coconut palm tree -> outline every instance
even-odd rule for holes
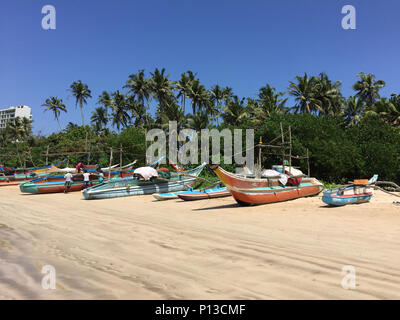
[[[224,112],[223,114],[222,112],[222,117],[225,123],[232,125],[239,125],[248,117],[249,113],[247,107],[244,103],[245,99],[246,98],[239,99],[238,96],[234,96],[232,100],[223,108]]]
[[[108,123],[107,112],[105,107],[98,107],[92,112],[91,121],[92,122],[93,122],[99,130],[98,131],[107,126]]]
[[[295,97],[296,104],[293,108],[296,113],[301,112],[312,113],[316,113],[322,110],[321,106],[321,102],[316,98],[317,89],[316,84],[317,86],[318,79],[313,76],[309,78],[305,72],[304,76],[296,76],[297,83],[294,82],[290,82],[288,94],[289,94]]]
[[[60,120],[59,122],[59,117],[61,112],[65,112],[66,114],[67,110],[66,107],[62,100],[57,97],[51,97],[47,99],[46,99],[45,103],[41,106],[43,106],[47,108],[43,111],[49,111],[53,112],[54,118],[56,119],[59,126],[60,131],[62,130],[61,127]]]
[[[400,125],[400,95],[392,94],[390,99],[389,101],[391,105],[391,108],[389,114],[389,120],[391,124],[396,126]]]
[[[360,122],[363,116],[365,109],[363,102],[358,98],[354,96],[350,96],[347,101],[345,106],[344,115],[349,124],[353,125]]]
[[[13,121],[9,121],[6,126],[6,129],[10,137],[12,137],[13,141],[11,142],[15,143],[17,156],[19,163],[20,167],[22,167],[22,162],[19,151],[19,144],[24,140],[25,136],[25,130],[22,124],[22,121],[20,117],[16,117]]]
[[[212,87],[210,91],[210,100],[214,107],[214,110],[215,116],[217,120],[217,124],[218,124],[218,120],[221,113],[222,103],[222,102],[224,98],[223,89],[217,84]]]
[[[233,92],[232,88],[228,87],[224,87],[226,88],[222,89],[223,101],[224,99],[225,106],[231,101],[233,96]]]
[[[192,129],[196,130],[198,133],[203,129],[207,128],[209,124],[209,118],[207,113],[203,111],[201,111],[194,114],[189,114],[187,117],[187,126]]]
[[[127,111],[127,105],[125,97],[120,91],[115,91],[117,92],[112,93],[112,108],[113,112],[112,116],[113,118],[112,125],[117,127],[117,131],[121,132],[121,126],[123,127],[127,127],[129,122],[130,122],[130,117]]]
[[[128,89],[127,92],[128,97],[130,95],[136,98],[139,103],[143,105],[145,100],[146,100],[148,104],[151,98],[151,89],[150,82],[149,80],[145,78],[145,74],[144,70],[139,70],[139,74],[131,74],[126,82],[126,85],[123,87]]]
[[[185,125],[186,119],[183,108],[178,105],[175,100],[176,99],[169,98],[165,103],[163,110],[161,110],[161,108],[158,109],[157,114],[158,121],[162,129],[168,128],[169,122],[170,121],[176,121],[178,130],[182,129]]]
[[[172,82],[168,79],[170,75],[165,75],[165,68],[161,69],[161,72],[157,67],[154,72],[149,74],[151,74],[150,84],[149,82],[149,84],[150,88],[157,100],[161,109],[162,110],[169,99],[172,95]]]
[[[263,123],[267,118],[274,114],[284,113],[288,110],[285,106],[287,99],[281,99],[282,93],[276,92],[274,88],[267,84],[266,86],[259,89],[258,98],[257,102],[252,100],[253,99],[248,99],[248,103],[254,116],[254,122],[257,124]]]
[[[109,111],[107,110],[111,109],[112,101],[112,100],[109,93],[107,91],[103,91],[101,95],[99,96],[98,100],[98,104],[102,105],[105,109],[105,116],[107,120],[107,123],[109,120]]]
[[[87,99],[93,97],[91,96],[91,92],[89,89],[87,84],[82,83],[81,79],[80,81],[75,81],[70,85],[71,96],[74,96],[76,100],[76,106],[79,103],[81,113],[82,121],[82,126],[84,126],[84,120],[83,105],[87,103]]]
[[[192,81],[188,89],[188,97],[191,99],[192,107],[193,114],[195,114],[197,110],[201,110],[208,107],[209,100],[209,96],[207,91],[203,84],[201,85],[199,80],[197,79],[193,81]]]
[[[183,104],[183,109],[186,114],[186,98],[188,95],[188,90],[191,84],[191,79],[186,72],[181,74],[180,80],[174,83],[175,87],[175,91],[176,89],[178,93],[177,95],[177,99],[181,99],[181,103]]]
[[[316,77],[315,92],[315,99],[320,102],[320,110],[322,114],[327,115],[338,116],[342,114],[344,109],[345,101],[340,92],[341,82],[339,81],[332,82],[326,73],[320,73],[319,77]]]
[[[148,125],[150,117],[150,115],[147,111],[147,107],[143,104],[142,104],[135,100],[133,96],[129,96],[126,100],[127,105],[127,109],[131,112],[131,116],[132,120],[135,119],[134,123],[135,127],[143,127]]]
[[[359,80],[353,85],[353,90],[357,91],[356,96],[358,97],[365,103],[369,106],[372,106],[380,97],[379,90],[385,86],[385,82],[382,80],[374,80],[376,79],[375,75],[371,74],[365,74],[362,72],[356,76],[361,79]]]
[[[393,107],[390,101],[386,98],[384,98],[378,101],[377,101],[372,105],[367,105],[365,108],[365,112],[364,117],[365,119],[370,118],[377,119],[381,119],[387,123],[390,123],[389,116]]]
[[[22,117],[21,121],[21,125],[23,132],[23,139],[25,140],[31,135],[32,131],[32,120],[28,119],[30,118]]]

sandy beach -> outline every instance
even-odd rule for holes
[[[152,196],[143,196],[93,201],[83,200],[81,193],[37,195],[22,195],[17,187],[5,187],[0,190],[0,299],[400,299],[400,207],[393,204],[394,197],[378,191],[369,204],[332,208],[325,207],[321,201],[320,196],[276,204],[242,208],[231,198],[186,202],[179,200],[156,202]],[[42,289],[42,268],[45,264],[56,268],[56,290]],[[356,288],[348,291],[342,288],[342,268],[346,265],[354,266],[356,273]]]

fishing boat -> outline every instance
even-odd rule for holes
[[[160,193],[175,192],[185,190],[192,186],[203,169],[206,165],[205,163],[191,170],[176,172],[171,172],[163,174],[150,167],[144,167],[136,169],[133,176],[129,178],[115,179],[93,187],[83,190],[83,195],[86,200],[97,199],[101,199],[121,197],[149,194]],[[145,171],[151,172],[150,168],[156,171],[153,175],[143,176]]]
[[[231,189],[230,191],[232,195],[239,205],[244,206],[266,204],[286,201],[304,197],[313,196],[319,194],[323,189],[323,185],[316,179],[311,179],[307,182],[303,182],[299,184],[294,186],[290,185],[284,186],[277,186],[256,188],[246,189]]]
[[[274,170],[265,170],[261,173],[261,177],[259,178],[252,177],[241,175],[231,173],[225,170],[218,165],[210,164],[209,167],[218,177],[225,186],[229,189],[233,188],[238,189],[265,188],[265,187],[280,186],[287,183],[287,178],[281,172]],[[306,177],[299,169],[295,174],[291,174],[289,178],[295,181],[309,182],[313,178]]]
[[[186,191],[171,192],[167,193],[154,193],[153,196],[156,200],[161,201],[169,200],[173,199],[177,199],[179,198],[178,196],[179,194],[183,194],[189,192],[190,190]]]
[[[294,175],[283,174],[274,170],[268,170],[269,175],[262,179],[241,177],[226,171],[217,165],[210,165],[211,170],[213,170],[221,181],[239,204],[243,206],[280,202],[319,194],[323,190],[323,185],[315,178],[306,177],[299,171]]]
[[[61,193],[65,191],[65,179],[63,175],[59,176],[49,176],[32,180],[24,183],[20,184],[20,191],[23,193],[37,194],[54,193]],[[78,174],[73,176],[70,187],[68,190],[70,192],[77,191],[81,191],[84,185],[84,181],[83,174]],[[130,176],[129,172],[110,172],[110,179],[114,179],[118,177],[122,177]],[[90,184],[91,186],[99,184],[99,176],[93,172],[90,176]]]
[[[186,201],[191,201],[207,199],[211,199],[225,197],[231,196],[231,194],[227,188],[225,187],[217,187],[219,186],[209,189],[201,190],[197,190],[189,191],[179,194],[178,195],[179,198]]]
[[[15,169],[9,168],[8,172],[12,171],[14,173],[5,175],[6,171],[4,169],[0,170],[0,186],[18,185],[21,181],[25,181],[47,176],[50,172],[51,168],[59,169],[56,167],[62,164],[67,160],[63,160],[55,164],[50,165],[41,167],[22,169]]]
[[[369,202],[373,195],[374,191],[374,185],[378,179],[378,175],[374,175],[370,180],[355,180],[351,185],[339,187],[325,191],[323,195],[322,200],[325,204],[332,206],[343,206],[349,204],[359,204]]]

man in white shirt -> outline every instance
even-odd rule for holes
[[[71,184],[73,175],[72,174],[68,172],[64,177],[65,181],[65,188],[64,193],[67,193],[69,191]]]
[[[88,173],[85,169],[83,174],[84,180],[84,185],[83,189],[85,189],[89,187],[90,181],[90,173]]]

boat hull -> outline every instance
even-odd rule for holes
[[[227,188],[213,188],[215,189],[202,190],[198,190],[190,191],[185,193],[179,194],[178,195],[179,198],[185,201],[193,201],[207,199],[219,198],[231,196],[231,194]]]
[[[52,176],[50,177],[42,178],[33,180],[20,184],[20,191],[23,193],[38,194],[57,193],[61,193],[67,191],[66,188],[65,180],[63,176]],[[68,187],[68,192],[75,192],[80,191],[84,188],[84,184],[83,175],[74,176],[74,177],[69,188]],[[89,187],[94,186],[100,184],[97,175],[91,175],[90,180]],[[119,175],[122,173],[114,173],[111,173],[111,179],[115,178]]]
[[[132,185],[126,185],[126,181],[124,181],[124,186],[103,190],[98,190],[98,191],[94,188],[87,189],[82,192],[84,197],[87,200],[104,199],[133,196],[140,195],[144,195],[158,193],[169,193],[187,190],[190,187],[195,183],[195,179],[188,180],[184,182],[168,182],[154,183],[146,185],[134,185],[135,180],[131,179],[132,181]],[[114,181],[113,184],[118,185],[118,181]]]
[[[254,205],[267,204],[292,200],[304,197],[313,196],[319,194],[323,188],[322,184],[312,181],[314,182],[310,182],[302,183],[298,186],[297,186],[258,188],[243,190],[235,190],[231,189],[230,191],[232,195],[239,205],[247,206],[250,205]]]
[[[341,188],[337,188],[325,191],[321,200],[326,204],[330,206],[344,206],[350,204],[359,204],[369,202],[373,195],[373,188],[352,186],[351,187]]]
[[[167,193],[184,191],[190,188],[195,182],[198,176],[204,168],[205,164],[193,169],[177,173],[172,173],[171,178],[167,179],[154,178],[154,179],[146,181],[135,178],[116,179],[91,188],[89,188],[83,191],[83,195],[86,200],[101,199],[113,198],[160,193]]]
[[[182,191],[178,192],[162,193],[154,193],[153,196],[155,199],[161,201],[175,199],[179,199],[178,194],[180,194],[188,192],[189,191]]]

